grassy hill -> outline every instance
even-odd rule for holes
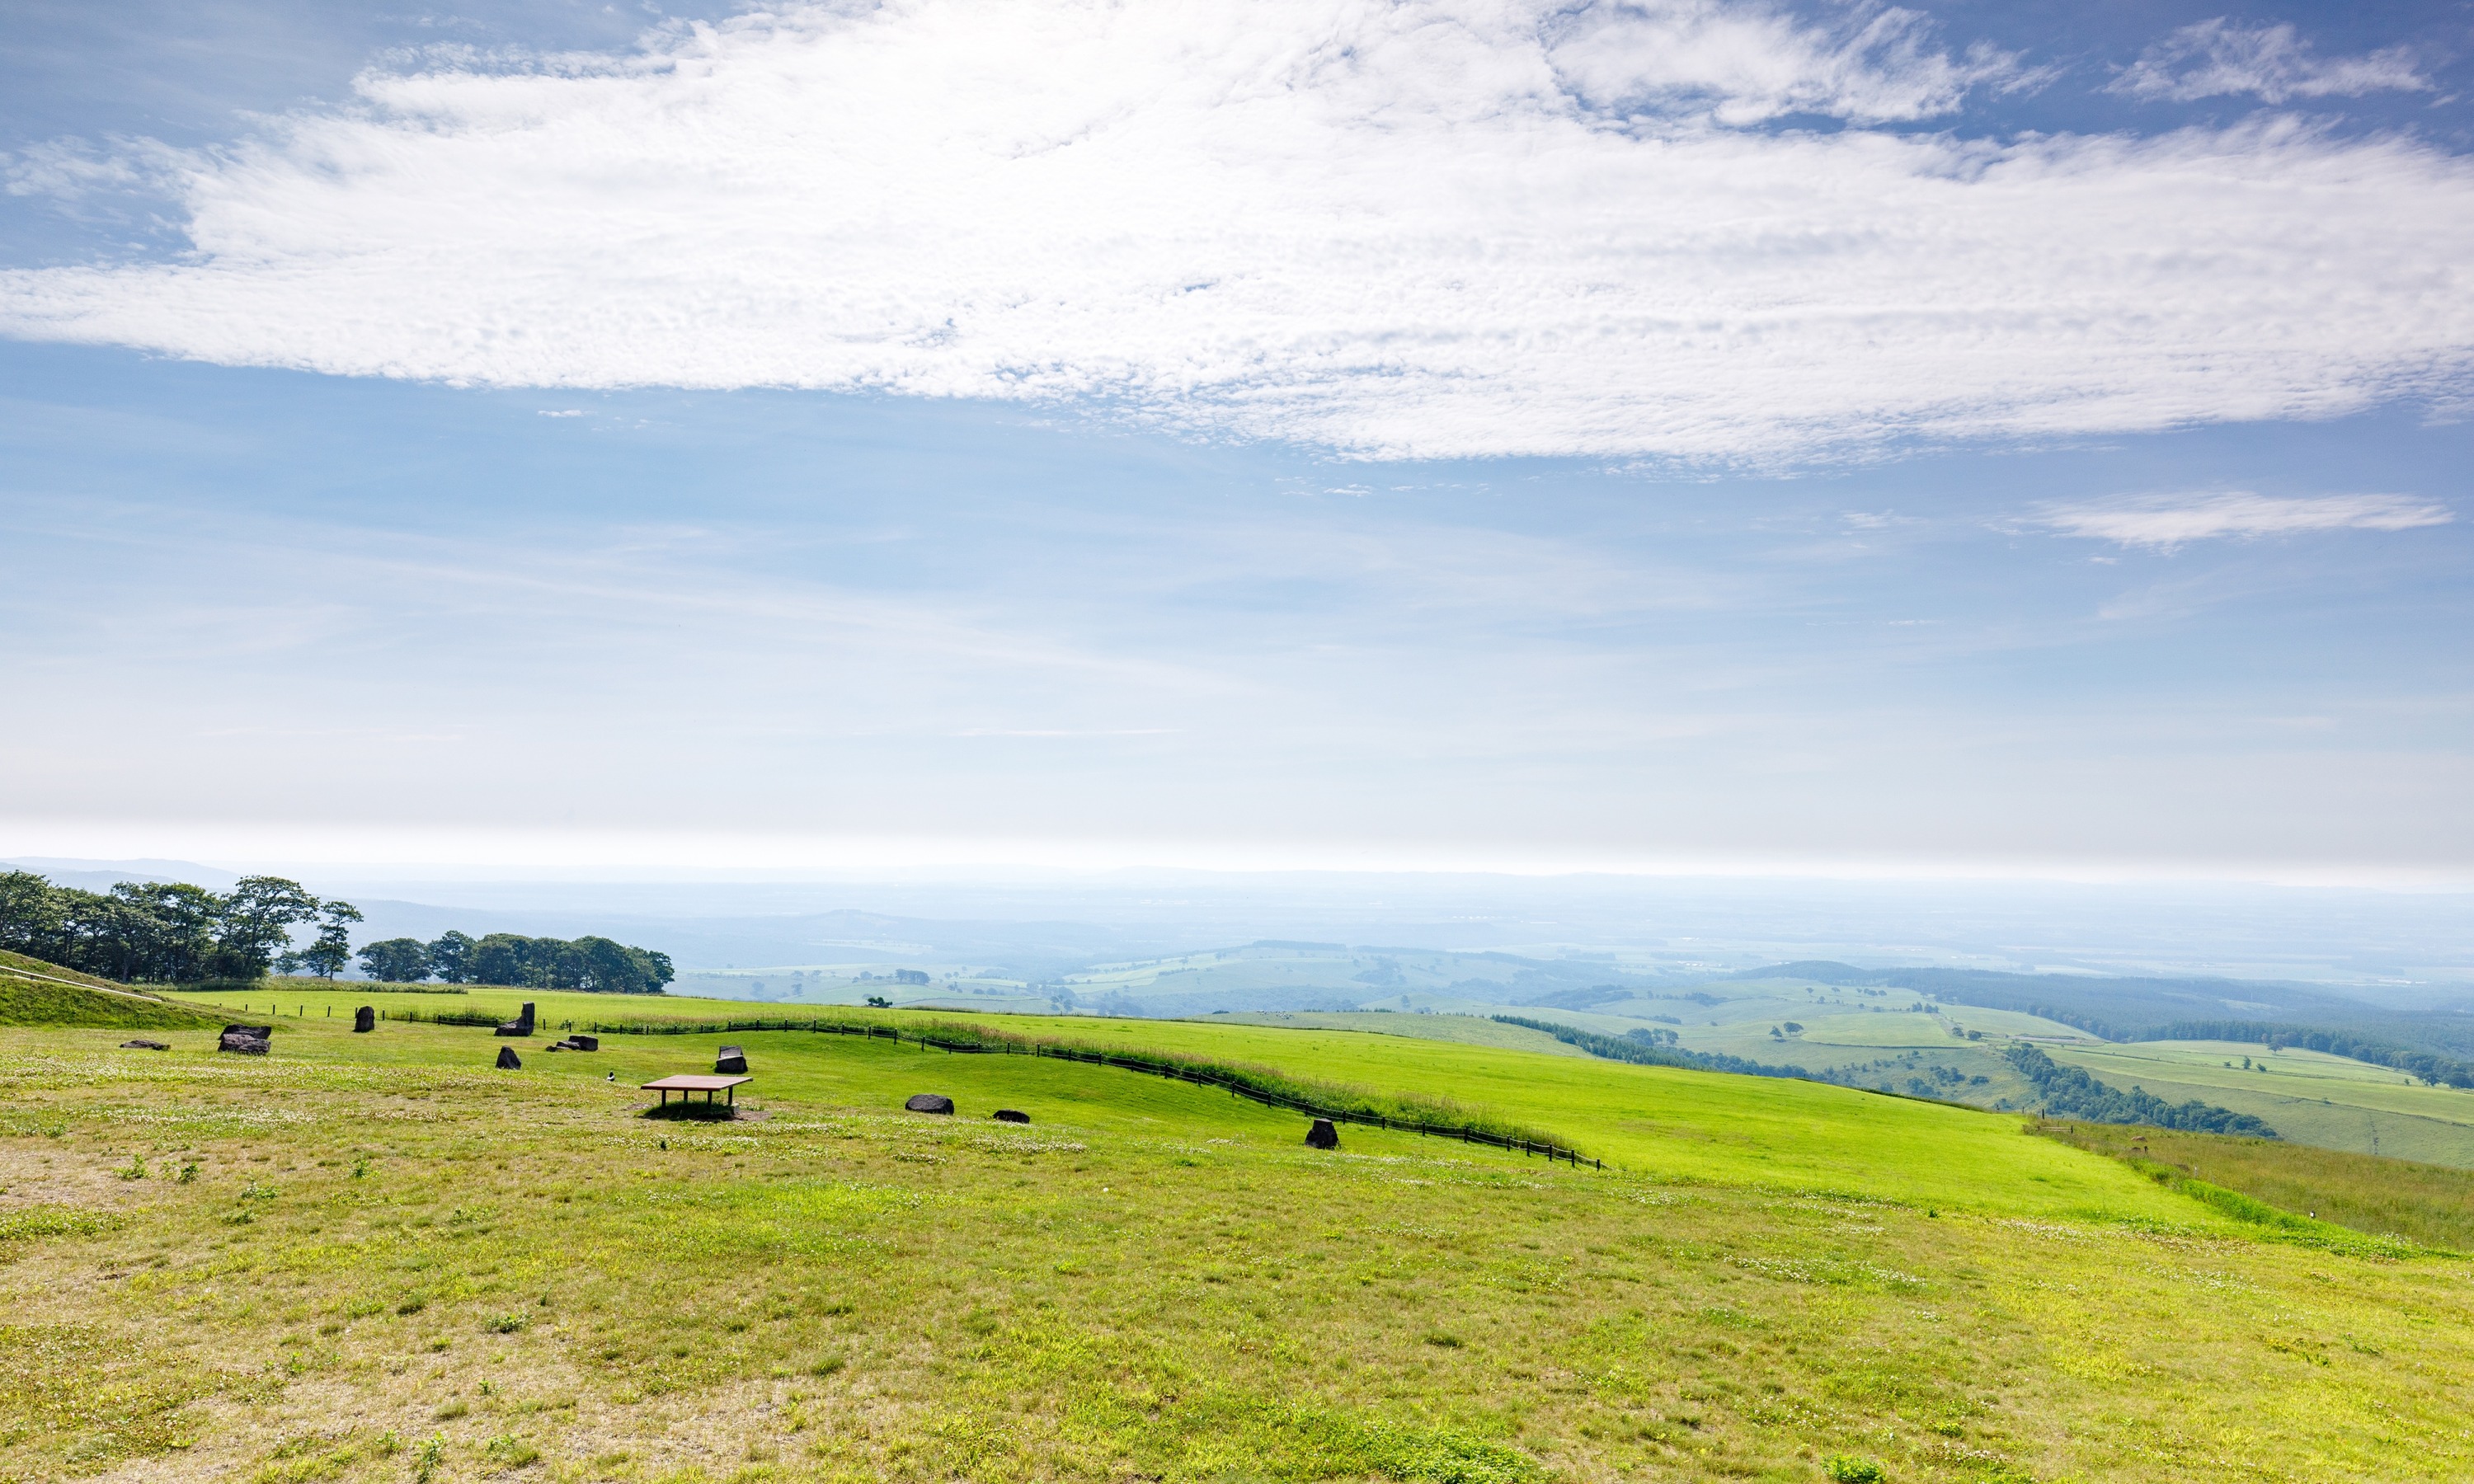
[[[2464,1261],[2323,1222],[2248,1219],[2097,1151],[2025,1134],[2020,1118],[1827,1086],[1641,1067],[1512,1046],[1221,1023],[1007,1018],[1003,1027],[1194,1053],[1434,1099],[1544,1127],[1610,1161],[1605,1172],[1351,1126],[1335,1154],[1302,1146],[1303,1120],[1215,1090],[1110,1067],[790,1032],[606,1037],[601,1053],[547,1053],[557,1017],[719,1017],[752,1006],[537,995],[546,1028],[502,1073],[488,1031],[400,1020],[353,1036],[351,991],[282,992],[289,1028],[268,1059],[115,1051],[110,1030],[0,1030],[0,1285],[11,1304],[0,1386],[0,1475],[391,1480],[1177,1479],[1513,1481],[1824,1477],[1831,1457],[1873,1461],[1903,1481],[2459,1478],[2474,1468],[2462,1422],[2474,1372],[2474,1300]],[[708,1066],[723,1039],[745,1046],[755,1074],[740,1121],[701,1126],[643,1119],[640,1081]],[[955,1119],[901,1113],[916,1091],[954,1096]]]
[[[2263,1118],[2286,1139],[2332,1149],[2474,1168],[2474,1089],[2426,1087],[2390,1068],[2296,1048],[2272,1051],[2258,1044],[2198,1041],[2145,1041],[2122,1044],[2087,1043],[2048,1049],[2057,1060],[2079,1065],[2118,1088],[2135,1085],[2171,1102],[2191,1097]]]
[[[206,1027],[223,1023],[209,1011],[125,988],[25,955],[0,950],[0,1026],[62,1025],[170,1030]]]

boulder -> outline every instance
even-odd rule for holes
[[[160,1051],[169,1050],[168,1044],[151,1040],[138,1039],[121,1042],[121,1049],[147,1049]]]
[[[255,1026],[232,1024],[224,1028],[219,1037],[218,1051],[251,1055],[264,1055],[269,1053],[272,1026]]]
[[[373,1007],[363,1006],[356,1009],[354,1016],[353,1032],[358,1033],[368,1033],[374,1031],[376,1020],[376,1013]]]
[[[566,1039],[570,1049],[584,1051],[597,1051],[599,1043],[597,1036],[581,1034],[571,1034]]]
[[[993,1113],[994,1120],[1017,1124],[1029,1124],[1031,1118],[1025,1113],[1008,1109],[1000,1109]]]
[[[521,1069],[522,1064],[513,1047],[501,1046],[498,1051],[496,1065],[498,1069]]]
[[[907,1111],[934,1114],[951,1115],[955,1111],[955,1104],[951,1098],[943,1095],[923,1093],[910,1096],[905,1104]]]
[[[747,1062],[742,1048],[736,1045],[724,1045],[718,1049],[714,1070],[717,1074],[743,1074],[747,1072]]]
[[[1314,1120],[1304,1141],[1307,1145],[1314,1148],[1326,1150],[1338,1148],[1340,1140],[1335,1126],[1330,1119],[1318,1118]]]
[[[515,1020],[501,1023],[497,1027],[496,1034],[502,1037],[519,1037],[527,1038],[534,1034],[536,1015],[534,1003],[526,1002],[522,1007],[520,1015]]]

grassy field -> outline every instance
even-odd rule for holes
[[[2231,1042],[2160,1041],[2049,1048],[2055,1059],[2079,1065],[2117,1087],[2138,1086],[2171,1102],[2195,1098],[2260,1117],[2290,1140],[2356,1153],[2374,1153],[2396,1159],[2474,1167],[2474,1090],[2425,1087],[2396,1070],[2316,1052]]]
[[[1532,1051],[1548,1055],[1586,1056],[1586,1052],[1556,1040],[1552,1035],[1521,1026],[1502,1024],[1482,1016],[1460,1014],[1398,1014],[1387,1012],[1257,1012],[1210,1017],[1204,1023],[1266,1026],[1271,1028],[1348,1031],[1446,1041],[1468,1044]]]
[[[1336,1155],[1302,1148],[1302,1120],[1209,1090],[1117,1069],[792,1033],[738,1033],[757,1074],[747,1118],[707,1126],[644,1119],[638,1081],[707,1065],[716,1036],[609,1038],[602,1053],[550,1054],[526,1041],[521,1071],[496,1072],[489,1032],[389,1020],[369,1037],[349,1032],[353,992],[282,992],[273,1056],[215,1056],[206,1031],[174,1033],[172,1052],[118,1051],[112,1030],[0,1029],[0,1477],[652,1480],[974,1479],[1820,1480],[1832,1455],[1880,1461],[1892,1480],[2441,1479],[2474,1472],[2464,1416],[2474,1340],[2467,1264],[2319,1225],[2272,1230],[2227,1216],[2100,1154],[2025,1135],[2020,1119],[1837,1089],[1401,1037],[1212,1024],[1007,1019],[1002,1027],[1189,1050],[1496,1109],[1609,1157],[1607,1173],[1349,1127]],[[750,1007],[536,994],[543,1017],[709,1017]],[[957,1098],[954,1120],[898,1112],[923,1089]],[[400,1000],[513,1013],[487,994]],[[999,1105],[1030,1113],[1028,1128],[985,1121]]]
[[[2228,1188],[2286,1209],[2339,1222],[2365,1233],[2389,1233],[2430,1247],[2474,1254],[2474,1171],[2384,1158],[2374,1159],[2278,1140],[2056,1120],[2037,1126],[2039,1134],[2133,1162],[2159,1179],[2179,1173]]]

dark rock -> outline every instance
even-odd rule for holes
[[[376,1013],[373,1007],[363,1006],[356,1009],[354,1016],[353,1032],[358,1033],[368,1033],[374,1031],[376,1020]]]
[[[220,1035],[217,1050],[251,1055],[264,1055],[269,1053],[272,1026],[255,1026],[234,1024],[226,1026]]]
[[[122,1049],[147,1049],[159,1051],[168,1050],[169,1046],[165,1043],[144,1039],[137,1039],[120,1043]]]
[[[597,1051],[599,1046],[597,1036],[581,1034],[571,1034],[566,1039],[570,1049],[584,1051]]]
[[[1339,1148],[1340,1139],[1332,1120],[1319,1118],[1314,1121],[1305,1138],[1306,1145],[1314,1148],[1326,1150]]]
[[[746,1059],[741,1047],[735,1045],[724,1045],[718,1049],[714,1070],[717,1074],[743,1074],[747,1072]]]
[[[994,1120],[1019,1124],[1027,1124],[1031,1122],[1030,1116],[1023,1112],[1007,1109],[1000,1109],[993,1113]]]
[[[529,1037],[534,1033],[536,1017],[534,1003],[526,1002],[517,1019],[497,1025],[496,1034],[502,1037]]]
[[[498,1051],[496,1065],[498,1069],[521,1069],[522,1064],[513,1047],[501,1046]]]
[[[905,1104],[907,1111],[936,1114],[951,1115],[955,1111],[955,1104],[951,1098],[942,1095],[922,1093],[911,1096]]]

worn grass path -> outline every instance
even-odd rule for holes
[[[1894,1480],[2437,1479],[2474,1475],[2466,1423],[2474,1298],[2465,1262],[2258,1237],[2108,1159],[2018,1133],[2018,1120],[1831,1089],[1367,1036],[1140,1023],[1148,1042],[1256,1059],[1294,1072],[1504,1105],[1626,1163],[1605,1174],[1352,1128],[1336,1157],[1301,1148],[1302,1121],[1203,1089],[1075,1063],[942,1054],[840,1038],[746,1033],[761,1118],[700,1128],[641,1119],[633,1082],[707,1064],[715,1038],[611,1038],[598,1055],[526,1054],[522,1072],[494,1072],[488,1032],[392,1023],[365,1038],[314,1013],[280,1030],[269,1059],[216,1057],[190,1032],[168,1053],[119,1052],[113,1031],[0,1030],[0,1476],[156,1479],[1817,1479],[1833,1453],[1880,1460]],[[935,1120],[894,1111],[920,1089],[955,1095],[966,1117]],[[996,1105],[1031,1113],[1028,1129],[984,1122]]]

